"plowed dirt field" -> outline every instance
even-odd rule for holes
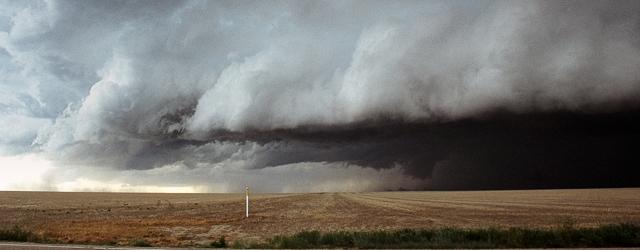
[[[204,245],[224,235],[228,241],[243,239],[260,241],[278,234],[290,234],[303,230],[333,231],[338,230],[371,230],[413,228],[456,227],[551,227],[569,224],[580,227],[590,227],[602,224],[628,222],[640,223],[640,188],[620,189],[540,190],[516,191],[407,192],[343,193],[269,194],[256,194],[251,197],[251,216],[244,219],[244,194],[145,194],[123,193],[67,193],[45,192],[0,192],[0,225],[7,227],[17,225],[64,243],[113,244],[126,245],[137,239],[143,239],[153,245],[170,246],[185,246]]]

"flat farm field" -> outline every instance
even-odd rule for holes
[[[445,227],[478,228],[495,227],[500,228],[519,227],[544,228],[570,225],[578,227],[595,227],[602,224],[625,223],[640,223],[640,188],[590,189],[503,191],[431,191],[409,192],[266,194],[252,194],[250,217],[244,218],[244,194],[154,194],[132,193],[73,193],[51,192],[0,192],[0,226],[5,227],[18,226],[58,242],[71,243],[106,244],[128,245],[135,240],[143,240],[155,246],[189,246],[206,245],[222,236],[231,242],[238,239],[259,241],[278,235],[287,235],[306,230],[333,231],[341,230],[360,231],[412,228],[440,228]]]

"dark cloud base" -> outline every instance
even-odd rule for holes
[[[640,174],[638,153],[640,138],[640,111],[602,114],[584,114],[558,113],[515,115],[498,115],[490,120],[480,121],[464,121],[441,133],[451,139],[444,146],[450,150],[446,161],[439,164],[432,171],[433,181],[431,188],[436,189],[501,189],[524,188],[571,188],[640,186]]]
[[[270,131],[257,131],[241,133],[217,133],[211,135],[211,140],[247,142],[251,141],[266,145],[275,143],[279,145],[257,159],[255,169],[297,162],[335,162],[342,161],[378,169],[402,165],[409,175],[432,180],[423,188],[448,190],[469,189],[512,189],[612,187],[640,186],[639,152],[640,146],[640,109],[622,112],[603,113],[547,112],[516,114],[508,112],[496,112],[462,120],[433,122],[411,122],[388,120],[380,120],[345,126],[315,127]],[[206,143],[201,141],[182,141],[171,145]]]

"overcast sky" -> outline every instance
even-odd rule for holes
[[[622,186],[639,184],[636,158],[640,92],[640,1],[161,1],[107,1],[0,1],[0,178],[1,190],[221,192],[241,191],[245,184],[260,192],[367,191],[392,189]]]

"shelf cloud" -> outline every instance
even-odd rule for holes
[[[246,182],[266,192],[291,191],[356,191],[398,189],[461,189],[626,186],[640,184],[635,149],[639,137],[640,63],[640,2],[634,1],[143,1],[7,1],[0,4],[0,119],[0,152],[7,157],[32,154],[53,163],[45,180],[39,179],[40,189],[130,191],[169,187],[193,187],[197,191],[239,191]],[[15,160],[1,171],[19,171]]]

